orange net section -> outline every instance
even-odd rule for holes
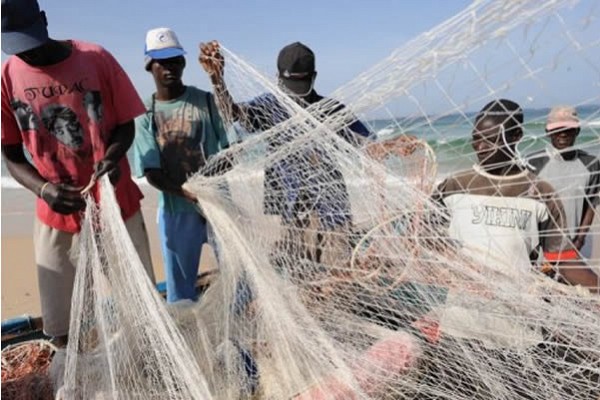
[[[38,341],[31,341],[7,347],[2,352],[2,382],[1,393],[2,399],[21,400],[40,400],[53,399],[53,390],[48,371],[55,348],[49,341],[40,340]]]

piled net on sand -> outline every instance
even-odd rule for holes
[[[522,265],[514,254],[497,253],[503,235],[490,235],[486,245],[478,246],[453,236],[447,210],[434,196],[437,181],[447,172],[475,160],[470,139],[476,111],[491,100],[508,96],[523,106],[564,102],[550,87],[568,70],[584,82],[568,96],[570,102],[589,111],[580,115],[584,129],[582,146],[591,152],[598,143],[599,90],[585,90],[600,85],[600,35],[597,2],[538,1],[476,1],[465,11],[405,45],[332,95],[348,107],[327,99],[305,107],[282,92],[277,84],[225,48],[225,81],[234,100],[241,104],[262,95],[261,100],[246,105],[236,119],[227,103],[219,105],[226,124],[243,141],[216,156],[186,183],[213,228],[212,245],[217,255],[220,272],[199,303],[166,306],[154,292],[124,228],[110,186],[104,180],[99,208],[90,202],[86,211],[73,305],[64,392],[67,398],[247,399],[595,399],[600,393],[600,307],[598,297],[584,288],[567,286],[547,277],[536,261]],[[538,132],[546,117],[526,114],[521,153],[545,142]],[[481,221],[514,228],[527,225],[500,197],[497,215]],[[350,132],[357,116],[380,138],[376,143],[355,139]],[[519,232],[527,246],[538,244],[537,230]],[[458,206],[458,212],[474,212],[470,205]],[[569,241],[564,232],[554,231],[561,241]],[[541,207],[536,218],[546,217]]]
[[[1,390],[2,398],[17,400],[36,400],[53,399],[53,390],[48,371],[55,348],[50,342],[43,340],[35,340],[9,346],[2,350],[2,388]]]

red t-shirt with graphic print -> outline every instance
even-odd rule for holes
[[[14,55],[2,66],[1,105],[1,145],[23,144],[31,155],[34,166],[45,179],[53,183],[62,183],[80,187],[87,185],[93,174],[93,165],[104,157],[111,133],[117,125],[127,122],[145,112],[145,107],[125,72],[110,53],[98,45],[72,40],[72,54],[60,63],[43,67],[32,67]],[[132,180],[128,160],[124,158],[120,161],[121,177],[116,186],[116,196],[125,220],[140,210],[141,191]],[[44,224],[63,231],[75,233],[80,230],[81,214],[62,215],[53,211],[45,201],[37,199],[37,216]],[[97,185],[93,196],[98,200]]]

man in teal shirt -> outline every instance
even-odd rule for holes
[[[147,112],[136,119],[135,160],[138,176],[145,176],[150,184],[161,191],[159,205],[159,228],[167,286],[167,302],[174,302],[187,299],[193,300],[197,299],[196,282],[202,246],[207,241],[207,223],[195,204],[195,196],[181,188],[184,182],[204,165],[208,157],[229,146],[226,132],[211,93],[183,84],[182,76],[185,65],[185,53],[174,32],[166,27],[149,30],[146,38],[145,67],[153,76],[157,90],[146,102]]]

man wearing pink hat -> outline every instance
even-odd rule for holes
[[[552,185],[560,197],[563,204],[566,218],[566,228],[574,246],[585,256],[590,257],[591,248],[584,248],[585,240],[591,224],[594,218],[594,210],[598,203],[598,193],[600,186],[600,163],[596,157],[574,146],[581,129],[578,113],[574,107],[562,105],[552,108],[547,118],[546,131],[550,138],[551,146],[530,156],[530,163],[534,166],[539,177]]]

